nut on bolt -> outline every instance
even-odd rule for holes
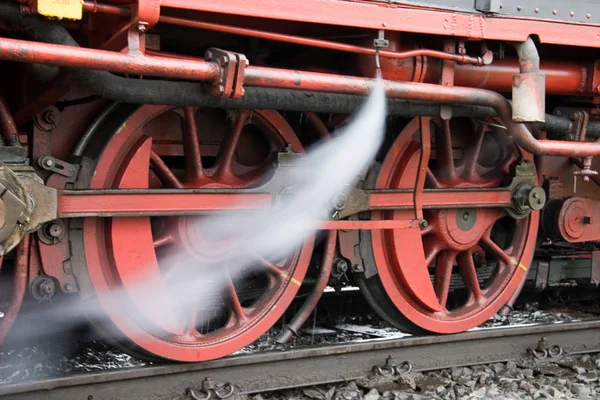
[[[48,235],[54,238],[57,238],[61,236],[63,232],[63,229],[61,225],[57,223],[52,223],[48,225],[47,230]]]
[[[334,197],[333,202],[334,208],[339,211],[343,210],[346,206],[347,202],[347,197],[344,193],[339,193]]]

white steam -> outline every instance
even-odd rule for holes
[[[178,264],[179,276],[167,285],[163,282],[141,280],[138,287],[123,292],[99,293],[99,296],[110,296],[102,300],[103,310],[98,310],[98,319],[113,311],[122,312],[124,304],[130,304],[133,297],[137,298],[136,305],[141,315],[136,320],[159,320],[163,322],[155,333],[150,330],[157,329],[152,322],[143,328],[159,337],[166,332],[181,329],[181,322],[189,318],[189,310],[199,304],[210,303],[215,292],[228,290],[229,280],[224,272],[225,267],[232,276],[256,267],[256,262],[248,256],[248,250],[267,259],[282,259],[295,251],[318,227],[319,221],[331,216],[333,212],[332,198],[344,192],[371,163],[383,140],[386,115],[386,101],[383,85],[380,78],[374,86],[371,94],[359,111],[342,127],[332,135],[332,140],[319,143],[298,159],[293,168],[300,172],[294,175],[298,179],[285,183],[294,189],[279,201],[277,207],[266,210],[239,213],[214,213],[199,219],[198,228],[202,233],[213,237],[230,239],[221,241],[219,246],[228,246],[218,251],[227,254],[227,265],[215,265],[215,261],[210,259],[203,260],[198,254],[191,255],[187,252],[175,255],[169,260],[160,262]],[[86,310],[87,315],[93,310]]]

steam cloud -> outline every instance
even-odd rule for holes
[[[235,275],[256,267],[256,263],[248,257],[248,249],[267,259],[282,259],[295,251],[318,228],[319,220],[332,216],[334,196],[345,191],[369,166],[383,141],[386,115],[386,100],[382,81],[378,78],[370,95],[359,111],[342,127],[332,135],[332,140],[318,143],[295,162],[294,170],[298,171],[293,181],[286,183],[294,189],[278,201],[277,207],[266,210],[239,213],[227,212],[211,214],[200,218],[197,227],[203,235],[215,238],[227,238],[223,242],[227,247],[219,250],[228,255],[229,275]],[[161,329],[150,322],[145,330],[158,329],[153,334],[160,336],[165,334],[164,329],[177,329],[195,303],[209,302],[216,291],[226,291],[229,280],[224,278],[223,268],[215,268],[215,261],[187,253],[174,255],[170,261],[182,272],[167,288],[164,283],[141,278],[139,286],[124,292],[99,293],[98,296],[109,296],[102,310],[83,309],[89,307],[74,299],[70,314],[80,314],[82,318],[90,313],[98,319],[105,318],[111,307],[120,310],[135,296],[139,300],[135,303],[140,309],[140,320],[149,319],[163,321]],[[30,330],[24,329],[23,335],[33,335]]]

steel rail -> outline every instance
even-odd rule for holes
[[[0,386],[0,396],[6,400],[83,398],[94,399],[117,398],[123,400],[144,398],[149,399],[184,397],[188,389],[198,390],[204,377],[210,377],[218,383],[232,382],[238,393],[251,393],[343,381],[363,377],[376,365],[383,365],[387,357],[391,356],[399,362],[409,361],[417,372],[451,367],[502,362],[527,356],[527,350],[535,348],[543,335],[550,345],[558,345],[568,354],[579,354],[600,351],[600,319],[594,321],[500,328],[479,329],[459,334],[401,338],[397,339],[375,340],[286,351],[233,356],[203,363],[159,365],[98,373],[87,373],[58,378]]]

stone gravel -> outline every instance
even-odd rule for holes
[[[600,354],[564,356],[555,359],[539,360],[528,358],[518,361],[454,368],[422,373],[416,372],[386,377],[373,373],[367,378],[342,384],[266,393],[252,396],[251,400],[299,400],[303,399],[324,400],[414,400],[437,399],[441,400],[512,399],[593,399],[600,398]]]

